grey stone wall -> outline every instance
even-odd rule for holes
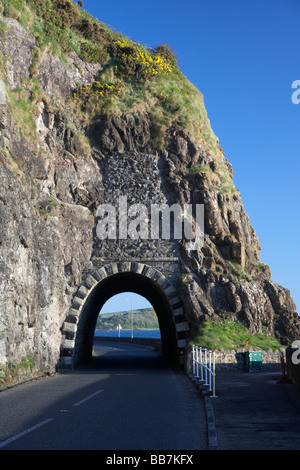
[[[238,370],[242,371],[245,370],[245,353],[249,350],[243,349],[236,350],[215,350],[215,367],[216,373],[219,371],[231,371]],[[285,347],[281,351],[274,351],[270,349],[267,351],[262,351],[262,371],[278,371],[279,376],[281,373],[281,365],[280,352],[283,351],[285,356]],[[189,350],[187,354],[186,362],[186,366],[188,373],[192,373],[192,352]]]
[[[163,184],[161,163],[158,155],[134,151],[120,154],[110,154],[101,159],[99,163],[103,186],[103,200],[105,204],[109,204],[116,209],[117,221],[117,235],[119,234],[119,225],[121,214],[119,210],[119,197],[126,197],[128,213],[132,207],[134,211],[134,204],[143,204],[148,212],[148,240],[143,236],[138,239],[131,239],[129,236],[125,239],[109,240],[100,240],[95,235],[94,242],[92,262],[97,262],[97,257],[106,260],[128,260],[133,258],[138,260],[177,258],[179,254],[177,242],[164,239],[151,239],[151,204],[172,204],[174,200]],[[127,226],[136,219],[139,215],[134,214],[128,217]],[[136,227],[136,232],[140,232],[140,227]]]
[[[216,370],[244,370],[245,364],[245,353],[248,351],[245,349],[241,349],[239,350],[235,350],[229,351],[223,350],[219,350],[215,352],[216,364]],[[280,373],[280,352],[269,349],[268,351],[262,351],[262,370],[278,370]],[[285,351],[285,349],[282,350]]]

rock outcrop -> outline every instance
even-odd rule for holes
[[[201,322],[224,318],[235,319],[246,325],[251,333],[262,332],[277,337],[284,345],[299,337],[299,317],[289,291],[273,282],[268,266],[261,264],[259,242],[243,207],[241,196],[232,183],[232,169],[219,146],[212,152],[177,124],[165,130],[163,144],[159,149],[153,145],[155,128],[147,110],[135,110],[114,116],[110,115],[75,115],[69,100],[78,84],[91,85],[102,69],[104,64],[86,63],[72,51],[63,63],[46,49],[37,57],[38,45],[34,36],[24,29],[16,19],[0,16],[1,27],[0,116],[0,179],[1,183],[0,206],[0,364],[20,361],[23,356],[34,357],[38,370],[53,370],[58,362],[60,343],[57,339],[83,272],[90,267],[92,257],[107,250],[120,250],[120,256],[146,249],[149,257],[152,249],[166,254],[164,245],[136,246],[132,243],[116,247],[100,242],[95,235],[95,212],[100,203],[114,201],[118,193],[135,194],[140,201],[195,203],[205,204],[205,240],[201,250],[190,252],[183,243],[174,244],[171,251],[180,258],[182,273],[179,292],[186,309],[186,314],[194,334]]]

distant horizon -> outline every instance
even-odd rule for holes
[[[148,300],[142,296],[129,291],[130,292],[124,292],[116,295],[110,298],[102,307],[98,315],[109,313],[118,313],[124,311],[128,311],[135,310],[147,308],[153,308],[152,304]],[[115,310],[119,308],[121,310]],[[128,308],[124,307],[127,306]]]
[[[131,309],[125,309],[121,310],[115,311],[110,311],[104,312],[100,311],[99,315],[115,314],[127,312],[131,312]],[[150,307],[144,307],[134,308],[133,307],[132,312],[143,310],[150,309],[150,308],[155,311],[155,310],[152,306]]]

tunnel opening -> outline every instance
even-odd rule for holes
[[[160,341],[160,330],[157,316],[155,311],[146,298],[130,291],[115,295],[106,302],[99,313],[97,320],[94,339],[100,341],[106,339],[135,342],[142,344],[143,340],[146,345],[148,339]]]
[[[112,297],[125,292],[132,292],[145,298],[152,306],[157,316],[160,331],[161,341],[161,350],[163,358],[172,366],[179,366],[179,360],[178,341],[173,311],[168,298],[160,284],[144,275],[131,272],[122,272],[107,277],[99,282],[91,291],[83,304],[79,318],[75,341],[75,346],[73,354],[73,366],[78,367],[91,361],[94,341],[94,334],[99,313],[106,302]]]

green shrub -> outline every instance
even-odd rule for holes
[[[91,43],[82,41],[80,48],[80,52],[79,55],[81,59],[85,62],[92,63],[102,63],[107,61],[109,57],[107,50],[103,47],[96,44]]]
[[[173,70],[178,70],[178,65],[177,58],[175,54],[170,48],[169,46],[165,44],[160,44],[155,50],[156,54],[163,58],[169,63]]]
[[[70,101],[80,102],[83,105],[84,109],[90,108],[90,105],[96,106],[98,102],[99,108],[104,107],[104,103],[108,104],[114,101],[118,100],[124,86],[124,84],[119,78],[114,81],[107,81],[103,83],[99,81],[95,81],[90,85],[86,85],[82,87],[78,87]]]
[[[125,77],[130,77],[135,76],[137,80],[143,80],[150,79],[156,76],[167,74],[173,71],[169,62],[161,56],[152,54],[143,47],[128,40],[119,40],[114,42],[114,54],[117,62],[116,73],[118,76]]]

